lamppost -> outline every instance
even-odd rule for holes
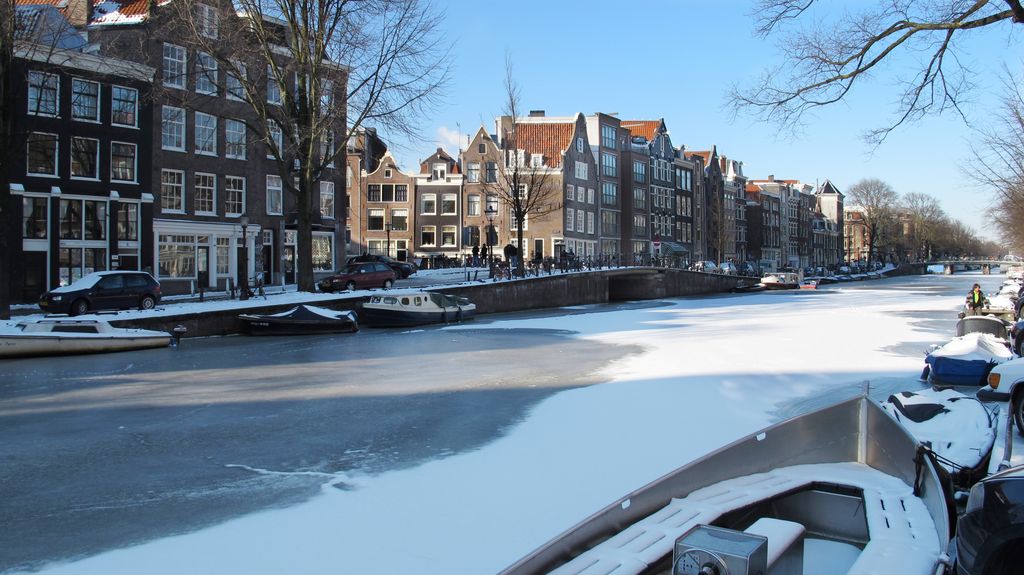
[[[494,269],[493,262],[493,249],[495,242],[495,234],[493,222],[497,212],[493,205],[488,205],[485,210],[485,215],[488,222],[488,227],[486,231],[486,242],[489,273],[489,277],[493,278],[493,273]]]
[[[239,220],[242,230],[242,270],[240,281],[240,300],[245,300],[249,299],[248,272],[248,258],[247,235],[247,228],[249,221],[248,216],[241,216]]]

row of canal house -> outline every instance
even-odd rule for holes
[[[9,284],[13,302],[35,300],[40,293],[94,271],[110,269],[139,269],[152,272],[161,282],[165,294],[225,288],[262,271],[269,284],[293,284],[298,259],[309,256],[317,273],[329,273],[345,261],[344,170],[326,168],[314,193],[313,246],[311,254],[297,254],[295,201],[285,190],[281,167],[268,151],[271,138],[281,147],[281,133],[254,133],[254,111],[237,96],[241,84],[181,34],[182,15],[173,2],[68,0],[16,0],[20,29],[11,83],[15,111],[9,153],[11,204],[7,243],[15,247]],[[221,27],[231,19],[243,19],[227,0],[213,0],[197,6],[196,18],[204,36],[216,42]],[[282,95],[266,71],[242,68],[249,82],[265,87],[267,106],[280,106]]]

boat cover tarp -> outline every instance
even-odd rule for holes
[[[275,314],[261,315],[251,315],[248,317],[282,320],[286,320],[308,322],[321,322],[329,320],[343,320],[348,321],[352,319],[352,311],[337,311],[314,306],[300,305],[289,310]]]
[[[930,367],[929,381],[942,385],[985,385],[987,376],[994,366],[1012,358],[1013,354],[1007,347],[1004,340],[987,333],[976,333],[954,338],[946,344],[930,352],[925,360]]]

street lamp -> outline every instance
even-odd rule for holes
[[[493,222],[497,212],[493,205],[488,205],[485,210],[485,215],[488,222],[488,227],[486,233],[486,241],[488,261],[489,274],[493,279],[493,273],[494,269],[493,262],[493,249],[495,237]]]
[[[390,234],[394,226],[393,222],[386,223],[386,255],[391,258],[391,249]]]
[[[242,230],[242,271],[240,281],[240,300],[245,300],[249,299],[248,272],[248,258],[247,235],[247,228],[249,221],[248,216],[241,216],[239,220]]]

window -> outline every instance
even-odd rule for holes
[[[587,203],[592,204],[596,203],[595,202],[595,190],[591,188],[587,188]]]
[[[138,90],[119,86],[112,86],[111,107],[111,122],[113,125],[129,127],[137,127]]]
[[[106,218],[107,203],[103,201],[73,200],[61,199],[59,208],[60,226],[60,239],[105,240],[106,236],[107,216]]]
[[[225,80],[225,90],[228,99],[237,100],[242,100],[244,97],[244,87],[242,81],[246,76],[246,67],[244,63],[232,61],[233,66],[237,70],[238,75],[230,71],[226,71]]]
[[[480,162],[474,162],[468,164],[467,181],[469,183],[476,183],[480,181]]]
[[[571,201],[575,199],[575,186],[570,184],[566,184],[566,199]]]
[[[586,212],[587,226],[587,234],[595,234],[595,217],[593,212]]]
[[[602,182],[602,205],[609,206],[617,206],[617,184],[613,182]]]
[[[478,153],[482,154],[486,153],[486,147],[485,143],[479,143],[478,146]]]
[[[485,179],[486,183],[497,183],[497,166],[496,162],[486,162],[486,168]]]
[[[602,166],[602,173],[604,176],[615,177],[617,176],[617,157],[611,154],[603,153],[601,154]]]
[[[58,138],[56,134],[37,133],[33,132],[27,137],[27,173],[31,175],[42,175],[57,176],[58,149]]]
[[[646,200],[647,194],[646,189],[642,188],[635,188],[634,193],[633,204],[634,208],[643,210],[646,209]]]
[[[421,198],[421,214],[428,215],[432,215],[436,214],[436,194],[424,194]]]
[[[576,179],[583,180],[588,179],[588,164],[585,162],[575,161],[575,175]]]
[[[641,161],[634,161],[633,178],[635,182],[642,183],[646,183],[646,164]]]
[[[332,131],[328,131],[325,135],[321,142],[321,157],[325,167],[332,168],[334,167],[334,159],[335,151],[334,134]]]
[[[117,222],[117,239],[120,241],[138,241],[139,204],[135,203],[118,203]]]
[[[131,182],[136,182],[136,156],[137,148],[136,144],[117,142],[111,142],[111,156],[110,161],[112,181]]]
[[[456,194],[442,194],[441,211],[442,215],[455,215],[457,212],[457,198]]]
[[[601,212],[601,222],[602,220],[601,231],[602,235],[609,236],[619,235],[619,214],[620,213],[606,210]]]
[[[225,119],[225,157],[237,159],[246,159],[247,152],[246,131],[246,126],[242,121],[231,119]]]
[[[166,150],[185,151],[185,113],[184,109],[168,106],[162,106],[162,119],[161,130],[162,138],[161,147]]]
[[[384,176],[386,179],[390,179],[393,177],[393,173],[392,169],[389,168],[384,170]]]
[[[576,148],[577,152],[583,152],[584,148],[584,142],[582,138],[583,137],[579,137],[577,138],[576,139]]]
[[[616,146],[616,130],[613,126],[603,125],[601,127],[601,147],[610,148],[614,149]]]
[[[367,191],[367,202],[382,202],[382,184],[368,184]]]
[[[374,209],[369,209],[367,215],[367,231],[385,231],[385,210],[381,208],[376,208]]]
[[[216,196],[216,177],[214,174],[202,173],[194,173],[194,208],[196,214],[215,214]]]
[[[543,154],[531,154],[530,162],[531,168],[539,168],[543,166]]]
[[[445,163],[433,163],[432,166],[432,180],[440,180],[446,178],[447,167]]]
[[[204,4],[196,4],[196,22],[199,33],[203,36],[208,38],[215,39],[218,37],[219,15],[215,8]]]
[[[57,116],[59,112],[59,77],[55,74],[34,71],[30,71],[28,77],[29,82],[28,89],[28,114],[35,115]]]
[[[436,226],[421,226],[421,233],[420,244],[423,246],[432,246],[436,245]]]
[[[447,225],[442,227],[442,246],[448,247],[452,247],[456,246],[456,242],[457,226],[451,225]]]
[[[319,197],[320,201],[320,213],[323,218],[328,218],[333,219],[335,212],[335,198],[334,183],[332,182],[320,181],[320,193]]]
[[[165,86],[185,89],[186,65],[186,52],[184,47],[166,43],[163,46],[163,81]]]
[[[195,153],[203,155],[217,155],[217,117],[200,112],[195,112],[195,128],[194,132],[195,144]]]
[[[96,122],[100,122],[99,85],[97,82],[90,81],[74,78],[72,81],[72,99],[71,103],[72,113],[72,117],[77,120]]]
[[[199,52],[196,56],[196,92],[206,94],[215,95],[217,92],[218,70],[218,64],[212,56],[203,52]]]
[[[636,214],[633,218],[633,237],[647,237],[647,216],[642,214]]]
[[[395,202],[408,202],[408,186],[405,184],[395,184]]]
[[[184,213],[184,171],[163,169],[161,172],[161,208],[163,212]]]
[[[593,222],[593,213],[586,213],[582,210],[578,210],[576,216],[577,217],[576,224],[576,228],[579,233],[584,233],[584,217],[585,215],[589,218],[591,223]],[[593,227],[592,224],[588,233],[593,233]]]
[[[486,200],[485,213],[492,214],[497,214],[498,210],[498,196],[495,194],[487,194]]]
[[[273,141],[273,148],[268,143],[268,151],[267,158],[275,158],[275,153],[283,155],[283,134],[280,126],[275,121],[268,121],[268,132],[269,141]]]
[[[230,176],[225,176],[225,211],[226,215],[239,215],[245,212],[245,200],[246,180],[244,177]]]
[[[476,194],[470,194],[467,198],[467,216],[481,216],[481,199],[480,195]]]
[[[283,194],[282,181],[280,177],[275,175],[266,175],[266,208],[267,214],[274,215],[279,215],[283,214]]]
[[[23,197],[22,201],[23,205],[22,218],[22,237],[28,239],[42,239],[47,237],[48,221],[48,203],[47,198],[33,197]]]
[[[314,272],[330,271],[334,269],[333,242],[334,233],[313,232],[312,236],[311,257],[311,262]]]
[[[566,222],[565,226],[567,231],[574,231],[575,219],[575,210],[572,208],[566,208]]]
[[[266,101],[272,104],[278,105],[282,104],[280,86],[277,80],[276,76],[272,67],[268,65],[267,70],[267,75],[266,90],[267,94]]]
[[[73,137],[71,144],[71,177],[76,178],[99,179],[99,140],[88,138]]]
[[[391,221],[392,231],[408,231],[408,209],[393,209],[391,212]]]
[[[230,260],[231,238],[225,237],[216,237],[216,273],[220,276],[226,276],[230,275]]]
[[[159,278],[196,278],[196,237],[192,235],[169,235],[161,234],[158,238],[158,272]]]

